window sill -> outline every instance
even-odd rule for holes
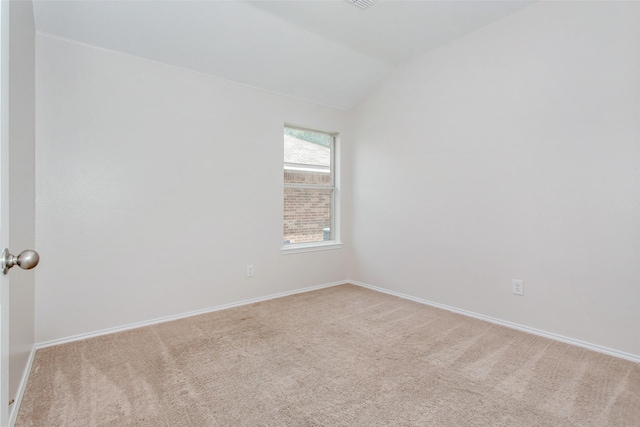
[[[284,255],[299,253],[311,252],[329,250],[340,249],[343,247],[343,243],[332,241],[333,242],[323,243],[293,244],[282,247],[281,252]]]

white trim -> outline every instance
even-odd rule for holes
[[[285,122],[283,127],[295,130],[306,131],[317,133],[319,133],[333,137],[336,137],[339,133],[340,132],[334,131],[328,131],[315,129],[311,127],[304,126],[292,124]]]
[[[289,170],[305,172],[312,172],[330,174],[331,172],[330,167],[328,166],[313,165],[307,164],[302,164],[290,163],[284,162],[284,170]]]
[[[351,284],[372,290],[442,309],[459,314],[540,336],[634,362],[640,363],[640,356],[568,337],[491,317],[419,298],[353,280],[343,280],[279,293],[184,313],[131,324],[48,341],[35,344],[30,356],[26,370],[11,415],[11,421],[9,425],[13,426],[18,413],[19,407],[25,391],[29,374],[31,370],[36,350],[91,338],[143,327],[236,307],[288,296],[346,284]]]
[[[180,314],[167,316],[146,321],[138,322],[130,324],[72,336],[43,342],[35,344],[35,349],[37,350],[49,347],[106,335],[172,321],[213,312],[242,306],[301,293],[304,293],[330,287],[347,284],[349,282],[343,281],[334,282],[293,290],[226,304],[193,311]]]
[[[291,244],[282,247],[281,252],[284,255],[299,253],[313,252],[327,250],[342,249],[344,245],[342,243],[331,241],[327,243],[323,242],[311,243],[295,244]]]
[[[24,396],[34,360],[36,351],[35,344],[31,350],[22,379],[19,386],[17,395],[14,403],[10,405],[9,422],[9,427],[13,427],[16,421],[18,416],[21,403]]]
[[[329,186],[318,184],[314,184],[294,183],[285,183],[283,188],[302,189],[307,189],[328,190],[335,190],[334,186]]]
[[[419,298],[375,286],[352,280],[346,282],[359,286],[412,301],[442,309],[452,312],[503,326],[568,344],[573,345],[627,360],[638,363],[640,363],[640,356],[591,343],[526,326],[488,316],[465,310]]]

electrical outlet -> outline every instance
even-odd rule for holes
[[[253,277],[254,275],[254,269],[253,265],[247,265],[246,268],[246,277]]]
[[[523,295],[523,280],[513,279],[512,280],[512,293],[518,295]]]

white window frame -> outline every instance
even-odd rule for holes
[[[283,223],[281,229],[284,230],[284,188],[315,188],[325,190],[333,190],[331,227],[333,234],[333,240],[316,242],[283,244],[281,251],[284,254],[290,254],[339,249],[343,247],[340,237],[340,198],[340,167],[339,148],[340,140],[338,132],[329,132],[285,123],[283,127],[287,128],[313,132],[329,135],[332,139],[332,143],[330,148],[331,166],[330,172],[332,176],[333,186],[327,186],[308,184],[285,183],[283,179],[283,199],[281,205],[283,209],[282,215]]]

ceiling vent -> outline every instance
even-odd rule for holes
[[[369,7],[374,4],[377,0],[345,0],[348,2],[362,9],[365,9]]]

